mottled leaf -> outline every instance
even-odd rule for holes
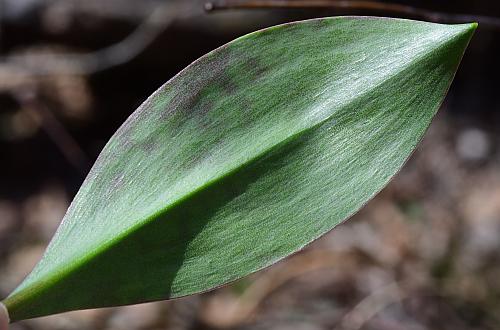
[[[119,305],[178,297],[212,289],[270,265],[303,247],[352,215],[387,184],[414,150],[444,98],[476,24],[448,25],[393,19],[344,17],[311,20],[273,27],[243,36],[197,60],[164,85],[136,110],[108,142],[75,198],[41,261],[23,283],[4,302],[13,321],[77,309]]]

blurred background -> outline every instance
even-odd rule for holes
[[[41,255],[97,155],[114,131],[154,90],[198,57],[234,38],[257,29],[293,20],[336,15],[373,15],[412,18],[446,23],[479,21],[480,25],[466,54],[446,101],[425,138],[409,162],[388,187],[354,217],[301,252],[266,270],[209,293],[175,300],[134,306],[74,312],[16,323],[11,329],[329,329],[416,329],[500,329],[500,82],[500,2],[487,0],[399,1],[388,2],[320,0],[300,1],[252,1],[84,0],[0,0],[0,297],[5,297],[27,274]]]

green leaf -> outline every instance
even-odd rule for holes
[[[446,25],[395,19],[343,17],[310,20],[269,28],[243,36],[197,60],[155,92],[123,125],[108,142],[74,200],[41,261],[21,285],[4,301],[12,321],[77,309],[119,305],[178,297],[212,289],[270,265],[298,250],[327,232],[357,211],[388,183],[416,147],[445,95],[476,24]]]

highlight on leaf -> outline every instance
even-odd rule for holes
[[[476,24],[444,25],[406,20],[362,17],[338,17],[316,19],[277,26],[252,33],[232,41],[197,60],[161,87],[137,109],[109,140],[72,203],[43,257],[29,276],[3,301],[13,321],[73,310],[130,304],[179,297],[209,290],[264,268],[295,252],[327,232],[356,212],[387,184],[413,152],[443,100]]]

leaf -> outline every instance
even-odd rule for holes
[[[310,20],[268,28],[237,39],[197,60],[164,85],[133,113],[106,145],[75,198],[41,261],[20,286],[4,301],[12,321],[77,309],[111,306],[179,297],[212,289],[268,266],[298,250],[327,232],[353,214],[388,183],[416,147],[447,92],[462,55],[476,24],[446,25],[395,19],[343,17]]]

